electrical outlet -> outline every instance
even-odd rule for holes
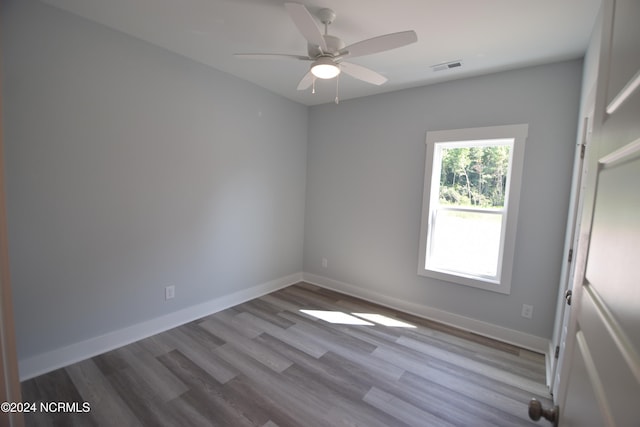
[[[165,300],[173,299],[175,296],[175,287],[174,285],[170,285],[170,286],[165,287]]]
[[[524,304],[523,303],[522,308],[521,316],[528,319],[532,319],[533,315],[533,307],[532,305]]]
[[[327,258],[322,258],[322,267],[324,268],[328,268],[328,262]]]

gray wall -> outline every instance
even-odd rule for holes
[[[344,102],[339,105],[329,104],[310,108],[309,125],[304,271],[399,299],[461,315],[545,338],[551,338],[560,270],[571,177],[580,89],[582,61],[576,60],[478,77]],[[423,186],[426,131],[521,123],[529,123],[511,294],[505,295],[417,276],[421,203]],[[520,316],[522,303],[534,305],[534,316],[531,321]],[[328,269],[321,266],[323,256],[328,259]]]
[[[308,109],[252,85],[172,53],[33,1],[3,1],[3,96],[10,251],[18,352],[21,359],[118,329],[233,292],[302,271]],[[176,285],[176,299],[164,302],[164,286]]]
[[[566,216],[580,87],[581,61],[572,61],[457,81],[308,109],[206,66],[31,0],[2,1],[3,97],[11,268],[19,355],[21,359],[104,334],[303,270],[398,298],[544,337],[551,335]],[[530,123],[512,291],[508,296],[424,278],[416,275],[426,130]],[[534,304],[534,320],[520,318],[521,303]],[[176,285],[176,298],[165,303],[162,292],[168,284]],[[329,268],[321,268],[321,257],[329,258]]]

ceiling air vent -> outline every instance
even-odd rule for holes
[[[447,70],[457,68],[462,66],[462,61],[460,60],[454,60],[456,61],[451,61],[449,62],[432,65],[431,67],[434,72]]]

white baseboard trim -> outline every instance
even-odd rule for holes
[[[19,361],[20,380],[23,381],[71,364],[75,363],[173,328],[200,318],[272,292],[302,281],[303,273],[297,273],[267,282],[193,306],[118,330],[27,358]]]
[[[303,273],[303,278],[305,282],[353,296],[421,317],[504,342],[546,355],[549,348],[549,340],[544,338],[452,313],[442,310],[389,296],[354,285],[338,281],[322,276],[307,273]]]

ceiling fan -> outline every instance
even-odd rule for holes
[[[291,19],[308,43],[308,51],[306,56],[285,54],[267,53],[234,54],[237,58],[258,59],[289,59],[307,61],[311,61],[311,65],[309,70],[298,84],[297,90],[305,90],[313,85],[315,93],[315,79],[331,79],[336,77],[342,72],[362,81],[376,85],[380,85],[388,81],[386,77],[368,68],[342,60],[344,59],[373,54],[408,45],[417,41],[417,35],[413,30],[387,34],[364,40],[347,46],[340,38],[328,34],[328,27],[336,18],[335,12],[330,9],[320,9],[317,14],[320,22],[324,24],[324,35],[321,31],[312,15],[304,5],[296,3],[285,3],[285,7]]]

